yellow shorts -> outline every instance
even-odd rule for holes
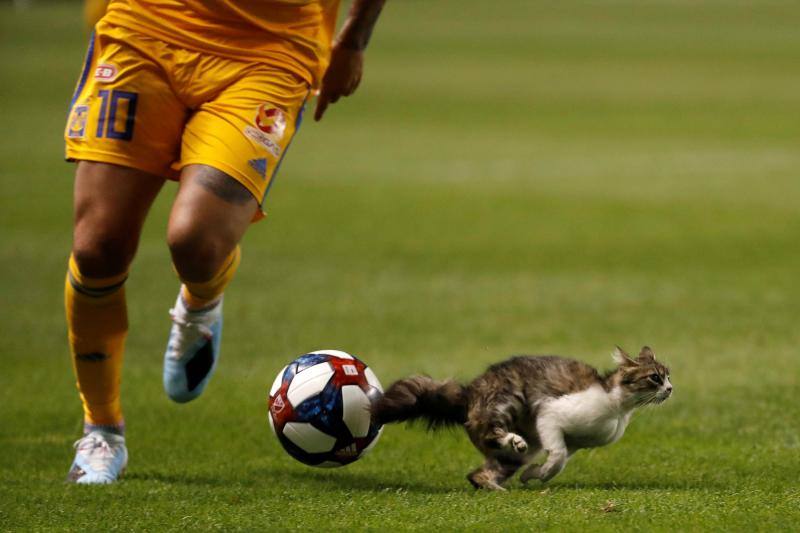
[[[243,184],[262,204],[281,161],[301,121],[305,102],[310,92],[306,81],[279,66],[228,59],[216,55],[183,49],[101,21],[96,28],[72,102],[65,133],[67,159],[106,162],[135,168],[171,179],[178,179],[180,169],[189,164],[205,164],[221,170]]]

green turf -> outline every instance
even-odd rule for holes
[[[357,96],[334,106],[322,124],[306,123],[269,197],[270,216],[247,234],[243,267],[227,295],[224,355],[217,375],[202,400],[182,407],[168,402],[161,389],[161,357],[175,288],[163,235],[174,186],[167,187],[152,213],[129,284],[130,333],[123,389],[131,457],[127,479],[114,487],[86,488],[63,484],[81,417],[66,349],[61,293],[70,236],[71,167],[61,162],[63,121],[85,44],[78,4],[38,4],[26,13],[0,6],[0,114],[3,126],[0,162],[0,530],[144,529],[149,531],[211,529],[753,530],[796,529],[800,514],[799,386],[800,158],[800,5],[786,1],[481,2],[470,0],[394,0],[389,3],[370,50],[364,83]],[[313,349],[332,346],[359,354],[386,383],[413,371],[467,379],[511,352],[567,353],[603,367],[615,342],[634,350],[647,342],[672,365],[675,399],[636,417],[622,441],[611,447],[580,453],[548,487],[511,485],[509,494],[474,493],[463,477],[480,458],[458,431],[432,436],[417,428],[389,427],[372,455],[345,469],[325,471],[306,468],[285,455],[266,425],[265,393],[275,374],[290,358]]]

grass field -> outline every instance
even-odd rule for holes
[[[63,483],[80,428],[80,410],[66,346],[61,291],[70,238],[72,167],[61,162],[63,121],[85,47],[78,4],[37,3],[25,13],[0,5],[0,113],[4,128],[0,151],[0,530],[370,529],[375,530],[791,530],[800,521],[800,327],[800,179],[800,4],[786,1],[481,2],[470,0],[390,0],[369,52],[365,80],[358,95],[334,106],[321,124],[306,122],[268,199],[269,217],[246,235],[243,267],[227,294],[224,351],[218,373],[203,399],[183,407],[169,402],[161,390],[161,363],[170,307],[177,287],[164,241],[166,215],[175,187],[168,185],[153,211],[129,282],[130,332],[123,387],[131,459],[125,481],[110,487],[74,487]],[[561,353],[604,367],[615,342],[633,351],[648,343],[671,365],[676,395],[666,404],[638,415],[619,444],[578,454],[549,486],[511,484],[508,494],[475,493],[463,477],[480,459],[461,432],[427,435],[421,428],[388,427],[372,455],[345,469],[322,472],[296,463],[284,453],[266,425],[265,393],[276,372],[294,356],[321,347],[341,348],[366,359],[385,383],[415,371],[467,379],[511,353]]]

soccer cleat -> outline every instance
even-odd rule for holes
[[[163,382],[166,393],[175,402],[184,403],[195,399],[202,393],[215,369],[218,360],[222,326],[222,299],[211,307],[197,311],[188,310],[180,293],[174,308],[169,311],[173,321],[164,358]]]
[[[67,477],[67,481],[82,484],[106,484],[115,482],[123,473],[128,461],[128,454],[123,436],[100,430],[94,430],[75,442],[76,455]]]

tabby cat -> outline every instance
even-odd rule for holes
[[[621,438],[636,407],[664,402],[673,393],[668,368],[657,360],[652,350],[646,345],[635,359],[618,347],[612,353],[618,367],[602,374],[592,367],[577,360],[556,356],[517,356],[495,365],[466,386],[451,380],[437,381],[425,376],[413,376],[393,383],[373,408],[373,419],[381,424],[419,419],[426,419],[431,429],[449,425],[463,425],[473,443],[485,456],[484,464],[466,476],[475,488],[503,490],[502,484],[522,468],[521,481],[525,483],[534,478],[546,482],[563,470],[569,457],[579,449],[607,445]],[[534,458],[542,451],[547,454],[543,464],[533,464]]]

